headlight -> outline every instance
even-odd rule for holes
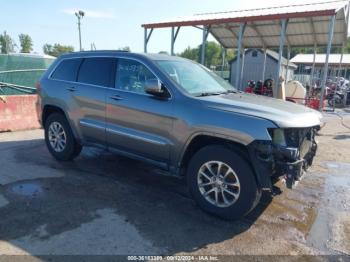
[[[288,159],[290,160],[288,161],[295,161],[299,159],[299,150],[297,147],[293,147],[287,146],[289,139],[290,139],[288,135],[288,129],[269,129],[270,136],[272,137],[272,142],[274,146],[275,144],[275,150],[277,150],[279,157],[284,157]],[[287,135],[287,140],[286,138]]]
[[[282,146],[286,146],[286,142],[284,129],[273,129],[269,131],[272,136],[272,140],[273,144],[279,145]]]

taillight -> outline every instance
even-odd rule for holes
[[[35,85],[37,95],[41,90],[41,86],[40,82],[37,82]]]

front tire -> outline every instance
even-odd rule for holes
[[[200,149],[191,159],[187,169],[187,180],[190,193],[201,208],[205,211],[225,219],[232,220],[239,219],[248,213],[256,206],[260,199],[261,191],[257,186],[256,180],[252,170],[247,161],[233,150],[220,145],[211,145]]]
[[[59,113],[52,113],[47,119],[44,126],[45,130],[45,140],[47,147],[49,151],[57,160],[64,161],[68,161],[73,159],[79,155],[83,147],[78,143],[74,137],[73,133],[65,116]]]

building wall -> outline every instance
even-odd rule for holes
[[[14,95],[10,96],[0,96],[0,132],[12,131],[39,128],[40,126],[37,116],[36,108],[37,96],[35,95]]]
[[[270,78],[276,79],[276,75],[278,63],[276,60],[267,55],[266,62],[265,79],[262,79],[264,57],[264,53],[259,51],[257,52],[257,56],[253,57],[253,53],[252,51],[245,54],[244,61],[244,66],[242,82],[243,88],[246,86],[248,81],[252,80],[256,81],[263,80]],[[234,60],[231,64],[231,78],[230,80],[231,84],[235,85],[236,77],[236,72],[237,60]],[[287,80],[293,79],[294,70],[290,69],[288,71],[288,76]],[[285,77],[286,66],[282,66],[281,76]]]

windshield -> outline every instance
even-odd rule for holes
[[[187,61],[157,61],[157,62],[167,75],[176,82],[187,92],[195,96],[208,95],[212,95],[226,93],[235,90],[229,83],[214,73],[203,66],[193,62]]]

